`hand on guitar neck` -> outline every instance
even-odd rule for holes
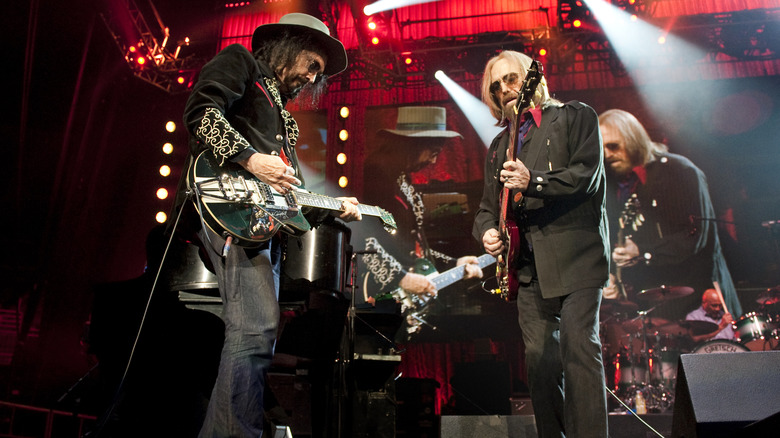
[[[258,153],[254,153],[244,160],[238,162],[241,166],[261,181],[269,185],[275,190],[280,193],[286,193],[293,190],[302,185],[301,181],[295,177],[295,172],[294,168],[289,166],[278,156]],[[342,210],[338,213],[337,217],[347,222],[363,220],[357,206],[360,204],[357,199],[353,197],[338,197],[337,199],[342,201]]]
[[[518,159],[511,161],[506,161],[503,165],[503,169],[500,173],[500,180],[506,189],[525,191],[528,187],[530,180],[530,172],[523,162]]]
[[[484,233],[482,237],[483,246],[486,252],[492,256],[497,257],[502,254],[505,248],[503,241],[498,230],[494,228],[490,228]]]
[[[430,273],[421,274],[409,272],[400,281],[399,286],[407,292],[417,295],[437,296],[438,291],[436,285],[429,277]],[[456,267],[463,267],[462,279],[481,278],[483,274],[480,264],[480,260],[475,256],[466,256],[457,258]]]
[[[409,272],[400,280],[399,287],[405,291],[412,294],[419,295],[436,296],[437,292],[435,284],[429,280],[427,276],[425,275]]]

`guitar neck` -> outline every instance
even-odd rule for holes
[[[457,266],[435,276],[431,281],[432,281],[438,290],[442,289],[462,279],[465,274],[464,266]],[[479,267],[482,268],[488,266],[496,261],[494,257],[488,254],[485,254],[477,258]]]
[[[337,211],[344,211],[343,204],[341,200],[323,195],[302,191],[297,191],[293,193],[299,205],[310,207],[315,207],[328,210]],[[363,215],[382,217],[382,212],[378,207],[362,204],[358,204],[357,209]]]

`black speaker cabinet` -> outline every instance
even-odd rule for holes
[[[750,352],[682,354],[679,360],[672,428],[672,438],[763,437],[762,430],[772,429],[777,431],[778,413],[780,409],[780,351]]]

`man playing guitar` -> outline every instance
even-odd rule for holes
[[[609,267],[609,246],[605,207],[605,176],[597,114],[585,104],[574,101],[564,104],[550,97],[545,80],[541,78],[537,87],[531,87],[534,61],[525,54],[505,50],[489,61],[485,69],[482,86],[482,99],[489,107],[499,126],[508,127],[493,140],[487,155],[483,196],[475,220],[473,234],[489,254],[505,259],[507,265],[504,295],[517,303],[524,343],[530,393],[539,437],[576,436],[607,437],[607,415],[604,374],[598,330],[598,314],[603,288],[607,282]],[[511,216],[517,230],[514,240],[503,230],[504,214]],[[527,105],[518,107],[528,97]]]

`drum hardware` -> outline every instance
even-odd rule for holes
[[[608,319],[616,316],[634,314],[638,309],[638,305],[632,301],[612,299],[602,300],[600,311],[601,315],[608,315]]]
[[[718,329],[718,324],[706,321],[692,320],[687,320],[679,322],[681,326],[688,330],[689,334],[692,336],[697,336],[707,334],[714,332]]]
[[[622,346],[609,363],[612,368],[607,376],[613,379],[611,383],[615,390],[616,396],[625,402],[624,406],[634,409],[637,391],[642,393],[648,413],[659,413],[668,411],[673,405],[679,355],[687,350],[690,328],[685,322],[675,322],[651,316],[654,307],[647,310],[639,311],[636,317],[619,323],[622,328],[630,333],[626,335],[629,340],[641,339],[641,347],[632,342],[621,342]],[[665,301],[671,295],[653,291],[655,301]],[[688,291],[674,291],[675,298]]]
[[[747,347],[735,341],[726,339],[712,339],[698,345],[692,352],[692,354],[698,354],[725,353],[746,352],[750,351]]]
[[[669,286],[663,285],[659,287],[642,291],[637,295],[637,299],[657,301],[665,301],[678,298],[692,294],[694,292],[693,288],[682,286]]]
[[[635,334],[629,336],[641,338],[641,346],[637,353],[625,346],[613,359],[612,364],[614,368],[614,385],[619,397],[632,407],[635,402],[635,397],[638,391],[643,394],[648,412],[663,412],[670,407],[673,399],[673,387],[669,386],[671,379],[665,379],[663,362],[668,358],[660,356],[657,347],[660,334],[658,329],[663,326],[667,326],[671,323],[665,319],[651,317],[650,313],[655,309],[651,309],[637,312],[638,316],[621,324],[622,328]],[[656,342],[650,343],[650,337],[654,337]],[[663,355],[675,354],[664,351]],[[672,372],[667,370],[667,376]]]
[[[777,328],[770,317],[755,312],[751,312],[744,315],[736,321],[732,322],[732,326],[737,340],[751,351],[764,351],[771,350],[777,347],[778,343],[776,338],[777,334]]]
[[[756,299],[756,302],[761,305],[764,306],[772,305],[780,303],[780,286],[776,286],[778,287],[768,289],[760,294]]]

